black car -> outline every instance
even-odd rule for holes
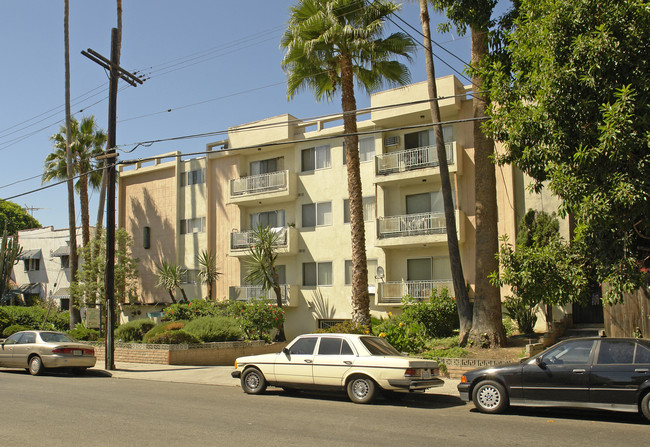
[[[461,399],[468,402],[472,400],[479,411],[486,413],[500,413],[510,405],[589,408],[628,412],[640,412],[650,421],[650,340],[625,338],[578,338],[563,341],[532,358],[521,363],[474,370],[464,374],[458,387]]]

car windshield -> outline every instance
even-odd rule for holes
[[[68,335],[63,333],[51,332],[41,332],[40,337],[45,343],[52,342],[76,342],[76,340]]]
[[[360,340],[372,355],[381,356],[385,356],[402,355],[384,339],[377,337],[369,336],[367,337],[361,337]]]

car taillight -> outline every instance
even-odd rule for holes
[[[87,355],[94,355],[94,349],[84,349],[84,354]]]
[[[413,368],[407,368],[404,375],[406,377],[410,377],[418,375],[417,372],[417,370]]]

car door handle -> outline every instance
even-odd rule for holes
[[[648,369],[638,368],[640,369],[635,369],[635,372],[638,373],[646,373],[650,371]]]
[[[304,359],[305,363],[313,363],[313,360],[309,359],[305,359],[305,361]]]
[[[573,373],[586,373],[586,370],[584,369],[573,369]]]
[[[352,365],[352,361],[349,361],[347,360],[343,362],[347,365]]]

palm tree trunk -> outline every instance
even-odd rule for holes
[[[352,250],[352,265],[353,269],[352,288],[352,320],[358,324],[371,326],[369,303],[367,261],[365,243],[365,226],[363,214],[362,195],[356,116],[356,102],[354,94],[353,69],[352,60],[348,57],[341,57],[340,65],[341,73],[342,108],[343,112],[347,169]]]
[[[485,136],[482,130],[480,121],[474,121],[474,137],[476,221],[476,289],[473,313],[473,321],[470,338],[475,345],[489,347],[506,346],[506,337],[502,322],[501,302],[499,289],[491,284],[488,275],[498,270],[498,262],[495,255],[498,251],[498,239],[495,166],[490,159],[494,151],[494,142]],[[488,50],[487,31],[478,30],[471,28],[471,62],[473,67],[477,67]],[[486,116],[487,96],[483,91],[483,81],[476,75],[473,79],[473,89],[475,93],[473,103],[474,117]]]
[[[68,197],[69,236],[70,242],[70,281],[71,283],[76,281],[78,266],[76,235],[75,208],[74,195],[73,168],[71,142],[71,123],[70,100],[70,68],[69,45],[69,0],[64,0],[64,34],[65,56],[65,108],[66,130],[66,154]],[[79,310],[75,307],[74,302],[75,297],[71,294],[69,304],[69,310],[70,318],[69,323],[70,329],[73,329],[80,320]]]
[[[276,300],[278,308],[282,308],[282,293],[281,289],[279,285],[279,278],[277,273],[274,268],[272,273],[273,279],[273,286],[274,292],[276,296]],[[278,330],[278,334],[275,341],[282,342],[286,341],[286,338],[283,325]]]
[[[183,288],[181,287],[179,287],[180,290],[182,294],[183,298],[183,300],[184,302],[188,302],[188,300],[185,292]]]
[[[455,296],[460,322],[460,329],[459,342],[461,346],[465,346],[472,326],[472,311],[466,287],[460,254],[456,229],[456,223],[446,151],[443,134],[441,125],[436,125],[434,129],[441,180],[448,247]],[[428,13],[427,0],[420,0],[420,13],[423,32],[429,96],[431,100],[430,107],[433,124],[440,123],[440,118],[437,89],[435,82],[435,69],[431,45],[430,19]]]
[[[172,301],[172,303],[176,304],[177,302],[174,296],[172,289],[168,289],[168,292]]]

